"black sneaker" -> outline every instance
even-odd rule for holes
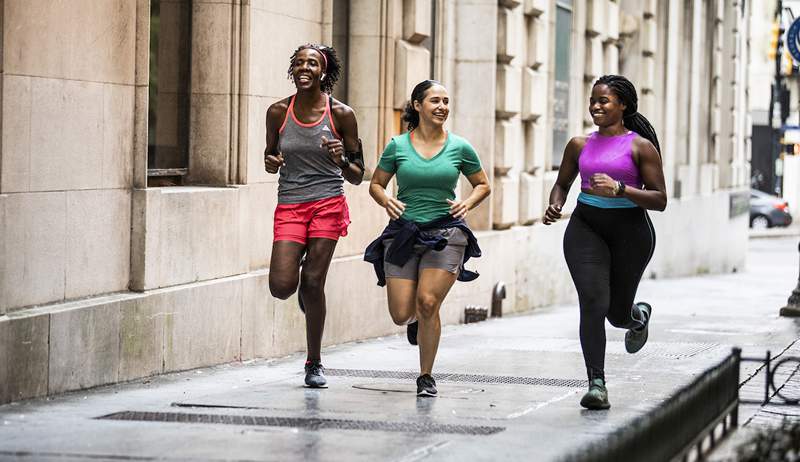
[[[324,375],[324,368],[319,360],[305,362],[305,385],[311,388],[325,388],[327,384],[327,381]]]
[[[627,330],[625,337],[625,347],[627,352],[632,354],[637,352],[646,344],[648,337],[648,328],[652,313],[652,307],[648,304],[643,302],[635,303],[643,317],[642,321],[643,325],[635,328]]]
[[[417,345],[418,343],[417,339],[418,331],[418,327],[419,323],[416,319],[414,322],[407,324],[407,338],[408,342],[412,345]]]
[[[428,397],[433,397],[437,396],[437,392],[436,385],[435,381],[431,375],[427,374],[423,374],[417,378],[417,396]]]
[[[603,379],[599,378],[595,378],[590,381],[588,392],[581,398],[580,405],[583,407],[590,410],[602,410],[611,408],[608,399],[608,393]]]

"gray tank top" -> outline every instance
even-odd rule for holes
[[[321,139],[324,135],[329,140],[335,138],[341,139],[334,126],[330,107],[330,96],[326,101],[326,109],[321,119],[314,123],[304,124],[295,117],[294,110],[295,95],[290,101],[285,120],[279,132],[278,150],[282,153],[285,163],[280,169],[278,188],[278,204],[293,204],[314,201],[337,196],[344,194],[342,171],[333,161],[326,148],[321,147]]]

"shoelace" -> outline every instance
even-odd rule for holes
[[[313,363],[307,366],[307,373],[314,375],[319,375],[324,372],[324,368],[321,363]]]
[[[430,376],[423,376],[420,381],[422,386],[426,388],[431,387],[435,387],[436,385],[435,380]]]

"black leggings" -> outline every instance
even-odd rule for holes
[[[569,221],[564,237],[564,252],[566,261],[578,294],[580,307],[580,339],[587,371],[590,377],[603,377],[606,341],[604,320],[608,319],[614,327],[629,329],[641,325],[638,309],[633,304],[639,282],[655,248],[655,231],[645,210],[639,207],[631,208],[605,209],[584,204],[579,202]]]

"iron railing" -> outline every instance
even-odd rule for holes
[[[659,406],[620,428],[613,433],[584,447],[581,451],[569,455],[563,460],[571,462],[605,462],[635,460],[662,461],[687,460],[694,451],[700,457],[716,444],[716,440],[738,425],[739,381],[739,369],[741,358],[741,350],[735,347],[729,356],[713,367],[704,372],[689,384],[680,389]]]

